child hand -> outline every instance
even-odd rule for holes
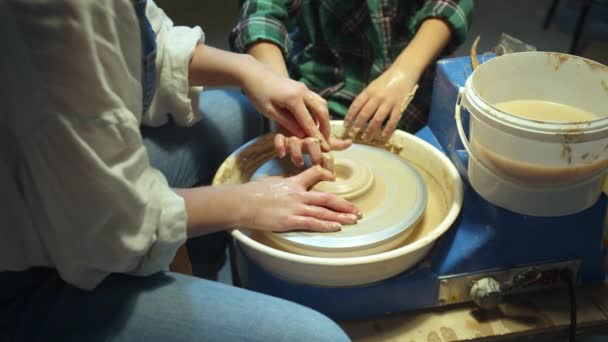
[[[403,112],[411,100],[417,87],[418,78],[409,73],[396,69],[390,68],[368,85],[364,91],[357,96],[351,105],[344,120],[344,124],[350,136],[354,136],[363,131],[361,138],[365,140],[371,140],[377,136],[383,123],[388,120],[381,133],[381,140],[385,140],[389,138],[395,130]]]
[[[325,169],[333,173],[333,160],[329,154],[330,153],[323,153],[318,140],[314,138],[306,138],[302,139],[295,136],[287,136],[281,133],[276,133],[274,140],[274,144],[276,153],[279,158],[283,158],[288,155],[289,155],[293,164],[300,167],[304,165],[303,154],[308,154],[313,165],[320,165]],[[343,140],[332,137],[330,137],[328,142],[331,150],[344,150],[352,145],[352,139]]]

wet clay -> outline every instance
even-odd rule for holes
[[[406,239],[394,248],[399,248],[412,243],[422,238],[432,232],[440,224],[447,214],[448,208],[447,198],[443,188],[437,180],[424,168],[410,160],[411,165],[415,168],[423,178],[427,188],[427,201],[425,210],[420,220],[411,228],[411,232]],[[248,231],[247,234],[253,239],[263,244],[276,249],[288,252],[294,252],[291,250],[287,250],[280,245],[269,239],[265,233],[257,231]]]
[[[421,155],[412,160],[407,157],[412,153],[404,149],[405,142],[401,135],[395,135],[388,141],[366,142],[356,138],[354,143],[362,143],[386,150],[408,161],[422,178],[427,190],[427,197],[425,209],[417,223],[410,227],[408,236],[392,248],[398,248],[409,244],[426,237],[434,231],[445,218],[454,195],[451,188],[451,179],[443,172],[433,171],[438,174],[431,174],[426,168],[426,155]],[[234,154],[225,161],[218,171],[214,180],[213,185],[228,184],[238,184],[250,181],[252,177],[261,166],[274,157],[273,135],[269,134],[258,138],[254,143],[243,147],[239,153]],[[269,239],[265,233],[241,229],[241,231],[263,244],[276,249],[286,251],[283,247]],[[359,199],[359,205],[374,211],[374,204],[378,202],[369,196],[369,203],[365,203],[363,198]],[[344,134],[342,125],[333,125],[332,134],[339,137]],[[338,175],[338,179],[345,176]]]
[[[536,121],[560,123],[583,122],[596,120],[600,118],[593,114],[577,108],[563,104],[553,102],[536,100],[514,100],[495,104],[494,107],[504,112],[527,119]]]
[[[388,186],[382,177],[376,178],[369,168],[350,158],[338,158],[335,162],[335,181],[323,181],[316,184],[311,190],[315,191],[331,193],[341,197],[356,205],[361,211],[363,216],[372,212],[381,204],[382,200],[386,198]],[[287,159],[271,159],[260,166],[251,176],[251,180],[257,180],[272,176],[289,177],[300,173],[309,167],[310,162],[306,162],[304,166],[299,168],[294,165]]]
[[[424,213],[422,217],[405,241],[398,247],[404,246],[413,242],[425,236],[435,229],[440,224],[447,214],[448,208],[446,196],[443,191],[443,188],[435,178],[424,168],[410,161],[414,167],[418,170],[419,174],[422,176],[427,187],[427,204]]]
[[[403,190],[398,198],[393,198],[392,201],[405,202],[412,202],[409,196],[416,185],[414,177],[409,177],[405,174],[408,170],[393,158],[387,158],[388,153],[366,153],[360,156],[355,153],[350,153],[354,150],[350,149],[345,151],[334,152],[336,180],[332,182],[319,182],[312,190],[333,193],[350,201],[362,211],[364,217],[370,214],[386,201],[389,187],[399,187]],[[372,167],[376,170],[390,170],[390,172],[373,172]],[[398,215],[398,213],[387,213],[391,215]]]
[[[553,67],[555,71],[558,71],[561,66],[566,62],[572,58],[573,56],[561,53],[549,52],[548,51],[547,56],[549,65]]]
[[[355,249],[365,253],[398,235],[405,239],[404,232],[409,233],[409,228],[416,223],[423,213],[426,202],[427,193],[423,178],[407,161],[383,149],[359,144],[355,144],[346,150],[334,152],[336,176],[336,180],[331,182],[320,182],[311,190],[331,193],[349,200],[361,210],[363,217],[354,225],[344,226],[340,231],[327,233],[295,231],[277,234],[271,237],[312,249],[319,249],[318,253],[329,253],[329,249],[351,252]],[[303,170],[292,170],[295,168],[290,161],[273,158],[259,168],[253,175],[253,180],[271,176],[283,176],[301,172]]]
[[[598,172],[608,167],[608,160],[593,160],[585,164],[579,164],[572,166],[557,167],[535,164],[508,159],[489,150],[473,139],[471,142],[471,147],[484,164],[499,174],[517,181],[521,183],[527,183],[531,185],[545,185],[549,186],[559,184],[568,184],[597,173]],[[568,150],[568,145],[565,150]]]
[[[332,193],[348,200],[360,198],[369,194],[375,188],[374,183],[374,176],[370,169],[356,160],[345,158],[334,160],[334,169],[335,181],[329,182],[325,181],[317,183],[312,190]]]
[[[588,153],[580,156],[573,156],[570,142],[576,142],[577,138],[581,138],[583,134],[577,134],[573,131],[564,136],[564,143],[560,157],[568,164],[572,164],[574,158],[579,157],[584,162],[573,165],[567,165],[559,167],[542,165],[512,160],[497,154],[483,146],[474,138],[471,142],[472,148],[484,163],[493,170],[504,177],[532,185],[545,185],[568,184],[597,173],[608,166],[608,161],[599,159],[599,156],[592,156]],[[501,111],[527,119],[542,122],[563,123],[588,122],[598,119],[597,116],[577,108],[562,104],[545,101],[533,100],[514,100],[493,105]]]

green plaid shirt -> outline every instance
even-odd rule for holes
[[[245,52],[249,45],[262,40],[271,42],[280,47],[286,59],[291,77],[302,82],[328,100],[329,108],[333,116],[344,117],[352,101],[372,81],[384,72],[411,41],[422,22],[428,18],[442,18],[452,27],[452,40],[442,56],[450,52],[465,39],[470,24],[473,0],[414,0],[410,1],[386,0],[274,0],[252,0],[243,2],[238,25],[233,29],[230,38],[231,47],[234,51]],[[430,104],[434,71],[434,66],[428,68],[421,78],[416,96],[404,113],[400,128],[413,132],[425,124]]]

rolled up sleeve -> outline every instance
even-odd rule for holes
[[[410,30],[414,33],[416,32],[424,20],[431,18],[439,18],[444,20],[450,27],[453,34],[447,50],[452,50],[456,47],[464,42],[471,24],[471,19],[473,8],[473,0],[431,0],[425,1],[421,9],[417,11],[410,22]]]
[[[143,123],[150,126],[159,126],[167,123],[169,114],[178,126],[190,126],[199,120],[197,104],[198,95],[202,89],[201,87],[190,87],[188,78],[189,64],[197,45],[205,42],[205,34],[200,27],[175,26],[169,17],[152,1],[148,1],[146,14],[156,35],[157,49],[156,61],[157,73],[157,91],[149,109],[148,113],[144,114]]]
[[[185,241],[187,220],[184,202],[167,184],[165,177],[150,165],[140,132],[141,114],[141,59],[138,25],[130,1],[67,0],[59,2],[21,2],[13,7],[18,45],[12,47],[10,63],[14,69],[0,97],[11,99],[4,110],[12,126],[18,149],[13,170],[20,192],[11,196],[20,197],[31,222],[18,227],[25,243],[15,247],[24,267],[42,266],[56,268],[64,280],[82,289],[92,289],[111,273],[146,275],[163,270],[167,270],[178,248]]]
[[[186,214],[183,199],[170,189],[163,175],[149,165],[147,154],[141,140],[138,124],[131,113],[124,111],[105,112],[98,120],[82,120],[61,116],[49,121],[23,145],[26,157],[24,165],[32,179],[25,186],[28,197],[36,199],[36,208],[41,211],[39,226],[40,241],[48,253],[49,264],[54,265],[65,280],[84,289],[92,289],[110,273],[125,273],[137,275],[146,275],[167,269],[175,255],[177,249],[186,239]]]
[[[244,53],[250,45],[260,41],[268,41],[273,43],[280,48],[285,57],[291,52],[292,44],[287,28],[288,6],[294,6],[288,1],[275,1],[261,0],[259,1],[246,1],[241,8],[238,25],[232,31],[230,37],[230,46],[233,51]]]

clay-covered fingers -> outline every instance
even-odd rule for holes
[[[390,117],[382,132],[381,137],[382,140],[388,140],[391,136],[397,127],[398,124],[401,118],[403,113],[402,112],[399,108],[394,108],[391,113]]]
[[[338,212],[321,207],[312,205],[307,205],[302,208],[301,215],[302,216],[312,217],[324,221],[337,222],[343,225],[348,225],[355,224],[359,220],[359,216],[355,214],[351,213],[346,213]]]
[[[381,105],[377,110],[372,119],[368,123],[367,127],[361,137],[362,139],[367,141],[371,140],[379,134],[382,126],[391,111],[390,107],[386,105]]]
[[[280,158],[290,155],[290,158],[293,164],[299,167],[304,166],[304,160],[303,155],[308,154],[313,165],[318,165],[322,164],[323,158],[323,152],[322,152],[319,139],[313,138],[307,138],[301,139],[297,137],[287,137],[284,135],[279,133],[274,136],[274,143],[276,155]]]
[[[320,166],[314,166],[310,168],[293,177],[294,180],[301,186],[306,189],[309,189],[321,181],[332,181],[336,179],[332,172],[323,168]]]
[[[321,166],[325,169],[329,171],[333,174],[334,172],[334,160],[333,156],[329,153],[323,153],[322,156]]]
[[[313,138],[307,138],[303,140],[303,146],[304,151],[308,154],[313,165],[318,165],[322,164],[323,154],[320,144],[320,140]]]
[[[314,119],[316,124],[318,124],[319,130],[321,134],[325,139],[327,141],[330,137],[330,133],[331,129],[330,124],[330,118],[328,106],[327,101],[319,95],[311,91],[308,95],[304,97],[306,106],[308,107]]]
[[[304,197],[304,202],[309,205],[313,206],[322,207],[338,213],[350,214],[358,216],[360,219],[361,213],[360,209],[350,202],[336,195],[328,193],[322,192],[313,191],[309,191]]]
[[[290,154],[290,158],[293,164],[299,167],[304,166],[304,154],[308,155],[312,164],[321,166],[332,173],[334,172],[334,161],[331,154],[323,152],[318,139],[314,138],[309,138],[301,139],[297,137],[288,137],[278,132],[274,138],[275,153],[280,159]],[[343,140],[334,137],[330,137],[329,142],[332,151],[338,151],[346,149],[352,145],[352,139]]]
[[[273,120],[294,136],[302,138],[306,136],[306,132],[303,130],[298,121],[293,118],[289,112],[284,109],[278,108],[273,106],[269,106],[266,110],[266,116]]]
[[[279,133],[274,136],[274,141],[275,152],[278,157],[281,158],[285,157],[287,153],[287,137],[284,135]]]
[[[366,103],[370,97],[364,92],[357,96],[350,106],[344,119],[344,127],[348,130],[351,128],[358,114]]]
[[[364,130],[371,118],[376,112],[380,104],[376,99],[370,99],[363,107],[359,113],[356,116],[352,125],[350,129],[351,136],[356,136]]]
[[[301,96],[292,97],[286,104],[289,110],[290,110],[304,132],[308,137],[312,137],[320,139],[322,149],[325,151],[329,151],[329,146],[324,135],[322,134],[320,130],[308,109],[307,103],[314,101],[314,96],[310,94],[310,90]],[[321,126],[321,120],[319,120],[320,124]]]
[[[289,154],[293,164],[300,167],[304,165],[304,154],[308,155],[313,166],[314,165],[320,165],[333,173],[333,159],[330,153],[324,153],[321,148],[319,139],[313,138],[309,138],[301,139],[297,137],[287,137],[279,133],[275,135],[274,142],[276,154],[279,158],[282,158]],[[331,137],[329,141],[332,150],[335,151],[344,150],[352,145],[352,139],[344,140]]]
[[[335,221],[331,221],[321,220],[314,217],[308,216],[303,216],[293,215],[288,218],[285,223],[285,227],[289,228],[283,230],[303,230],[323,232],[333,232],[341,230],[342,226],[340,222]]]
[[[352,140],[350,139],[339,139],[334,137],[330,137],[329,141],[328,141],[330,145],[332,151],[341,151],[346,149],[352,145]]]
[[[299,229],[317,231],[339,231],[343,225],[355,224],[361,217],[361,213],[359,209],[351,203],[333,194],[311,191],[298,194],[297,198],[301,204],[298,208],[287,220],[285,226],[292,230]],[[323,179],[323,177],[316,176],[311,173],[303,175],[311,182],[315,182],[316,179]],[[315,167],[310,170],[319,167]]]
[[[290,156],[292,163],[297,166],[300,167],[304,166],[304,161],[302,148],[302,144],[304,140],[296,138],[294,139],[288,138],[288,152]]]

